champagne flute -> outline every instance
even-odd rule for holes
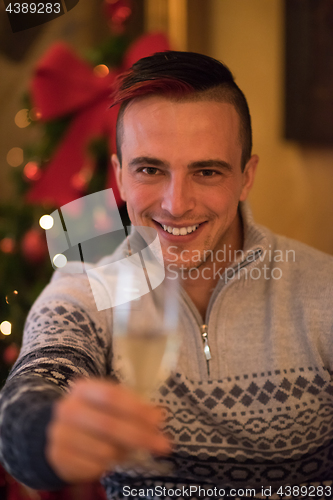
[[[138,394],[147,399],[151,397],[159,384],[166,380],[176,365],[180,342],[178,323],[178,281],[166,278],[160,285],[141,296],[113,308],[113,344],[116,369],[119,373],[121,380]],[[146,471],[164,474],[171,473],[170,465],[163,462],[157,462],[147,451],[139,450],[131,455],[127,467],[138,466]],[[138,290],[135,276],[127,270],[125,284],[130,295]],[[125,282],[122,279],[122,290]]]

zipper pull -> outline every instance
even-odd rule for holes
[[[204,352],[207,363],[211,358],[211,353],[210,348],[208,342],[208,338],[207,325],[205,324],[204,323],[201,327],[201,333],[203,341],[204,347]]]

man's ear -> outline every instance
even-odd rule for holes
[[[124,191],[122,180],[122,169],[117,155],[116,154],[112,154],[111,159],[111,161],[114,172],[116,179],[118,189],[122,200],[126,202],[125,189]]]
[[[243,185],[240,197],[240,201],[244,201],[246,200],[251,189],[253,185],[256,171],[259,160],[259,157],[256,155],[252,155],[250,159],[246,164],[246,165],[242,174],[243,178]]]

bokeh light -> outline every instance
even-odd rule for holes
[[[14,147],[8,151],[6,159],[8,164],[13,167],[17,167],[23,163],[24,158],[23,153],[23,149],[18,147]]]
[[[93,70],[95,75],[102,78],[108,75],[109,73],[109,69],[106,65],[102,64],[95,66]]]
[[[15,248],[15,240],[11,237],[6,237],[1,240],[0,241],[0,249],[3,253],[12,254]]]
[[[29,110],[27,109],[22,109],[16,113],[14,120],[16,125],[20,128],[24,128],[30,125],[31,121],[29,117]]]
[[[29,116],[30,120],[35,121],[39,120],[43,114],[35,107],[29,111]]]
[[[71,181],[72,186],[76,189],[80,191],[82,191],[86,189],[90,181],[92,176],[92,172],[91,168],[87,167],[83,167],[80,171],[72,176]]]
[[[67,259],[65,255],[61,254],[56,254],[53,259],[53,263],[56,267],[61,268],[63,268],[67,263]]]
[[[8,321],[3,321],[0,325],[0,330],[3,335],[9,335],[11,334],[11,330],[12,326],[10,322]]]
[[[54,224],[54,220],[52,216],[48,215],[43,215],[39,220],[39,224],[42,229],[47,230],[52,228]]]
[[[108,215],[104,207],[96,207],[93,212],[94,227],[99,231],[102,232],[106,232],[111,230],[112,226],[111,218]]]
[[[14,290],[14,291],[7,295],[5,299],[7,304],[11,304],[15,303],[16,299],[18,295],[18,291],[16,290]]]
[[[35,181],[39,179],[41,175],[41,172],[39,167],[37,163],[32,161],[29,161],[25,166],[23,170],[24,175],[28,180]]]
[[[116,25],[117,25],[121,26],[130,16],[132,12],[132,11],[129,7],[125,6],[121,6],[123,7],[119,7],[118,9],[112,17],[112,22]]]

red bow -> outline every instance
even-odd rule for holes
[[[27,195],[27,201],[34,203],[46,203],[57,206],[62,206],[83,195],[81,190],[73,184],[73,177],[85,167],[92,170],[93,166],[87,152],[88,146],[92,139],[100,137],[107,137],[110,145],[110,151],[115,151],[115,128],[119,106],[109,109],[112,102],[111,95],[117,75],[128,69],[139,59],[161,51],[169,50],[169,43],[164,34],[151,34],[143,36],[130,47],[125,56],[123,68],[112,71],[105,77],[95,75],[90,65],[78,58],[76,54],[66,45],[62,43],[55,43],[44,56],[37,66],[32,82],[31,91],[33,103],[41,114],[41,121],[47,121],[73,114],[73,118],[64,138],[40,179],[36,181]],[[108,170],[108,179],[106,188],[112,187],[118,203],[122,203],[116,186],[111,166]]]

